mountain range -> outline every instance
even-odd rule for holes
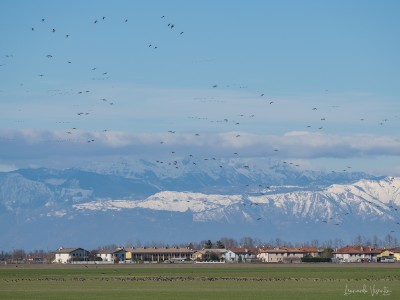
[[[0,249],[54,249],[60,246],[92,248],[102,245],[113,243],[122,245],[139,241],[160,241],[168,243],[187,243],[204,239],[216,240],[222,237],[239,238],[245,236],[252,236],[264,241],[276,238],[295,241],[325,240],[339,238],[349,242],[357,235],[384,237],[387,233],[397,237],[400,230],[400,177],[376,177],[367,174],[347,171],[326,173],[313,171],[304,171],[292,164],[278,161],[257,159],[237,159],[222,161],[214,159],[196,164],[181,160],[179,164],[154,162],[142,160],[134,161],[121,160],[110,164],[98,162],[79,168],[61,170],[41,168],[23,169],[0,173],[0,224],[3,229],[0,234]]]

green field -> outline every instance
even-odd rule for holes
[[[400,264],[367,264],[329,265],[325,264],[311,265],[306,264],[296,265],[202,265],[113,265],[109,266],[55,265],[36,265],[0,266],[0,299],[156,299],[317,299],[358,299],[373,298],[400,299]]]

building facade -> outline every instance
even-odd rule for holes
[[[97,257],[101,258],[103,262],[124,262],[126,258],[126,251],[122,248],[117,248],[115,249],[106,249],[98,250],[96,254]]]
[[[61,247],[55,251],[55,258],[54,263],[71,263],[75,261],[83,261],[88,260],[89,256],[89,252],[88,251],[81,248],[65,248]]]
[[[370,262],[377,261],[377,257],[381,252],[380,250],[368,247],[369,246],[348,246],[341,248],[333,252],[333,257],[340,262]]]
[[[300,248],[291,248],[281,247],[277,247],[275,248],[259,248],[259,253],[257,257],[261,262],[276,263],[281,263],[286,262],[291,263],[296,262],[300,262],[303,257],[305,256],[306,252]]]
[[[167,261],[174,262],[180,261],[191,260],[194,251],[188,248],[172,247],[159,248],[157,247],[146,247],[142,248],[129,248],[125,249],[126,253],[126,260],[133,262],[162,262]]]

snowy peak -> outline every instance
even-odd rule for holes
[[[400,205],[400,179],[393,177],[387,177],[383,179],[378,181],[370,180],[361,180],[351,185],[333,185],[327,189],[328,194],[329,193],[342,195],[344,197],[347,195],[353,195],[359,198],[361,198],[369,202],[379,204],[391,204]]]
[[[241,201],[242,197],[238,195],[209,195],[198,193],[164,191],[151,196],[144,200],[135,201],[129,200],[98,200],[87,203],[74,205],[73,207],[78,210],[120,210],[126,208],[132,209],[133,208],[143,208],[155,210],[160,210],[176,212],[187,212],[189,211],[194,213],[226,207],[232,205]]]
[[[143,200],[109,200],[103,201],[99,200],[87,203],[74,205],[75,210],[103,210],[118,210],[139,208],[153,210],[186,213],[192,213],[194,221],[219,221],[223,220],[233,222],[246,220],[247,221],[275,219],[279,217],[289,219],[306,219],[315,222],[321,221],[325,223],[332,222],[338,224],[347,219],[355,218],[359,219],[394,220],[398,218],[400,178],[386,178],[378,181],[363,180],[351,185],[333,185],[322,191],[302,191],[255,196],[237,195],[225,195],[184,192],[165,191],[157,193]]]

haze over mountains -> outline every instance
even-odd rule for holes
[[[179,243],[224,237],[252,236],[264,241],[277,238],[294,241],[326,240],[340,238],[349,243],[358,234],[366,236],[376,235],[380,237],[390,234],[397,237],[400,227],[400,179],[392,177],[375,177],[362,173],[343,172],[339,173],[327,173],[303,171],[289,164],[268,159],[243,159],[224,160],[224,168],[219,167],[220,160],[206,161],[193,168],[193,164],[183,161],[178,169],[171,165],[161,166],[156,162],[140,160],[132,161],[122,159],[117,163],[96,163],[80,168],[62,170],[39,168],[0,173],[0,223],[5,230],[0,233],[1,248],[52,249],[61,246],[80,246],[89,248],[112,243],[123,245],[128,242],[143,241],[160,241],[168,243]]]

